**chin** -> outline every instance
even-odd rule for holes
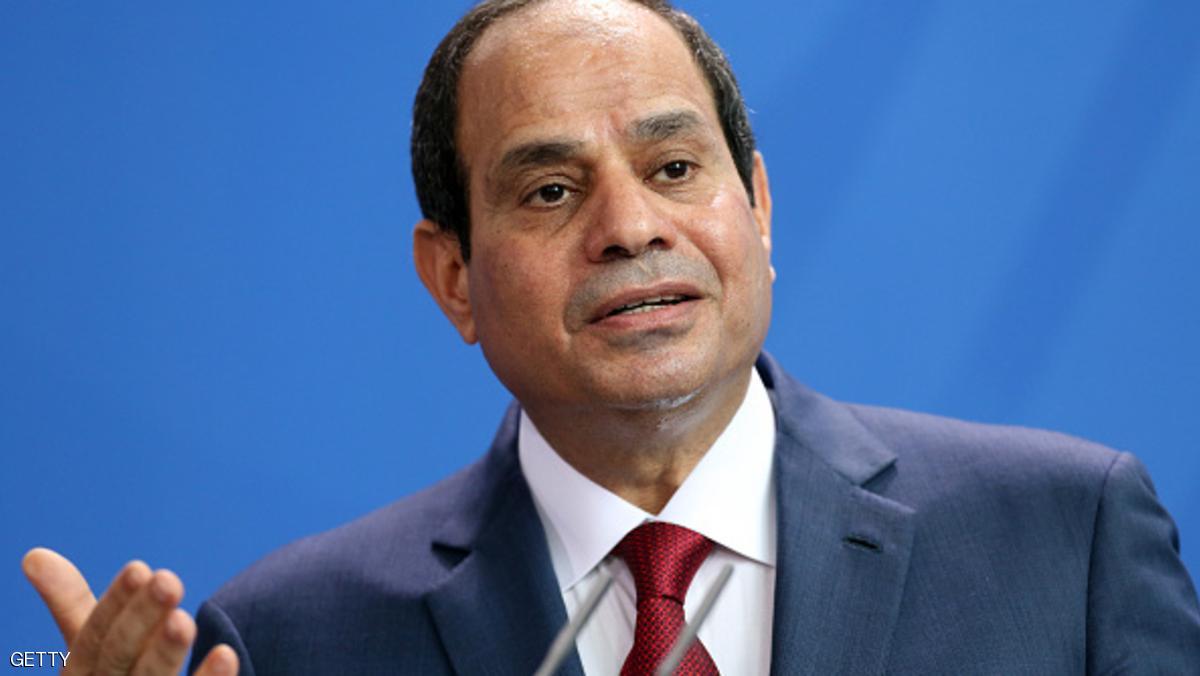
[[[700,395],[713,380],[713,369],[716,365],[713,360],[688,358],[677,353],[624,360],[619,363],[606,365],[593,374],[591,388],[598,398],[617,408],[629,410],[664,411],[683,407]]]

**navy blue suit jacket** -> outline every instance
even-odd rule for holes
[[[773,674],[1200,674],[1200,618],[1195,591],[1178,555],[1176,527],[1156,499],[1144,469],[1133,456],[1056,433],[968,423],[901,411],[837,403],[804,388],[765,355],[757,363],[777,413],[778,561],[772,660]],[[230,643],[242,657],[242,674],[531,674],[566,617],[542,528],[516,458],[517,409],[512,407],[486,456],[457,475],[338,529],[299,541],[265,558],[222,588],[198,613],[197,658],[218,642]],[[583,674],[576,655],[562,672]]]

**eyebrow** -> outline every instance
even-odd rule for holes
[[[497,166],[496,174],[501,176],[510,174],[525,168],[551,165],[562,163],[577,155],[583,144],[577,141],[557,140],[540,140],[518,145],[506,152]]]
[[[663,141],[682,134],[691,132],[705,125],[699,114],[690,110],[676,110],[652,115],[636,121],[630,125],[628,135],[638,141]]]
[[[544,166],[563,163],[577,156],[583,146],[583,142],[566,139],[549,139],[532,141],[518,145],[505,152],[497,166],[497,174],[502,175],[530,167]],[[676,110],[652,115],[632,122],[626,134],[636,141],[661,141],[701,128],[705,124],[699,114],[690,110]]]

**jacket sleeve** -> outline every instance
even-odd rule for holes
[[[194,644],[188,671],[189,675],[194,673],[210,650],[223,642],[233,648],[237,654],[239,661],[239,676],[254,676],[255,672],[247,650],[235,625],[225,612],[213,600],[207,600],[199,609],[196,616],[197,630],[197,638]]]
[[[1195,588],[1180,558],[1178,533],[1172,519],[1158,501],[1145,467],[1129,453],[1121,453],[1109,469],[1096,512],[1088,580],[1087,666],[1088,674],[1139,673],[1176,674],[1200,674],[1200,615]]]

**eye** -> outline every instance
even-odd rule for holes
[[[694,165],[690,162],[682,160],[678,160],[669,162],[661,167],[656,173],[654,178],[663,178],[671,182],[677,182],[687,179],[694,170]]]
[[[566,199],[569,193],[569,189],[564,185],[557,183],[550,183],[542,186],[536,189],[525,198],[525,202],[533,206],[551,206],[559,203]]]

